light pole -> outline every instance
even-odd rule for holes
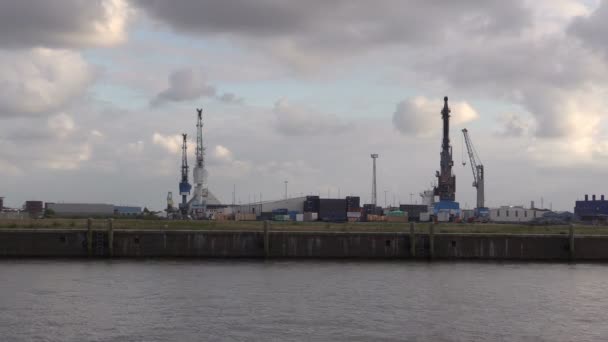
[[[285,187],[285,199],[289,198],[288,197],[288,181],[286,180],[284,181]]]
[[[377,196],[376,177],[376,159],[377,159],[379,155],[377,154],[371,154],[371,157],[373,161],[373,171],[372,190],[372,204],[375,208],[377,205]]]
[[[384,195],[385,202],[385,206],[384,206],[386,209],[387,205],[387,194],[388,190],[384,190],[385,197]]]

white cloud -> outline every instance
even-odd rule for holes
[[[221,145],[216,145],[213,151],[213,156],[218,160],[222,161],[229,162],[233,160],[233,156],[231,151],[227,148]]]
[[[8,52],[0,52],[0,84],[2,88],[0,95],[0,117],[23,115],[47,114],[61,108],[76,98],[82,95],[93,78],[93,73],[90,67],[78,53],[66,50],[33,49]]]
[[[95,137],[102,138],[105,136],[103,133],[95,129],[91,130],[91,135]]]
[[[397,104],[396,109],[393,115],[393,124],[398,131],[405,135],[412,135],[426,137],[439,133],[442,124],[441,117],[441,111],[443,107],[443,103],[442,99],[432,100],[421,96],[417,96],[403,101]],[[451,117],[450,119],[453,124],[459,125],[473,121],[478,118],[478,114],[474,108],[465,101],[459,101],[457,102],[449,102],[449,106],[451,111]]]
[[[49,155],[45,158],[39,161],[38,167],[41,167],[56,170],[76,170],[80,168],[82,163],[90,160],[92,153],[92,147],[87,143],[78,146],[74,146],[68,150],[63,150],[62,153],[52,154]]]
[[[181,153],[181,149],[183,141],[182,135],[164,135],[160,133],[155,132],[152,139],[154,144],[161,146],[167,151],[173,154],[177,154]]]
[[[62,139],[67,137],[69,134],[73,132],[76,126],[72,118],[68,115],[64,113],[60,113],[48,119],[48,126],[51,131],[51,133]]]

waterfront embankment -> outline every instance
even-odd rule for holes
[[[298,231],[296,226],[291,230],[275,230],[267,223],[262,230],[227,230],[149,229],[115,229],[109,223],[106,228],[70,229],[55,228],[39,229],[0,229],[0,257],[89,257],[140,258],[171,257],[216,258],[335,258],[388,259],[438,259],[539,260],[608,261],[608,235],[578,235],[573,228],[562,234],[448,233],[442,232],[437,226],[431,225],[422,233],[414,224],[403,224],[400,231],[342,231],[318,230]]]

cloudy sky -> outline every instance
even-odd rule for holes
[[[215,1],[193,0],[25,0],[0,2],[0,192],[9,206],[20,206],[24,200],[102,202],[164,208],[167,191],[177,193],[180,165],[180,132],[195,137],[195,107],[204,107],[206,153],[210,188],[222,201],[231,202],[233,185],[237,187],[237,201],[246,202],[262,193],[264,200],[282,197],[286,179],[290,194],[359,195],[368,203],[371,197],[371,153],[378,153],[378,202],[407,202],[432,185],[439,160],[442,97],[449,96],[452,110],[451,133],[457,181],[457,200],[464,206],[474,206],[475,196],[469,165],[463,166],[461,129],[467,127],[486,169],[486,198],[489,206],[529,204],[531,200],[562,210],[572,210],[576,198],[605,191],[608,156],[608,1],[588,0],[436,0],[341,0],[325,1],[233,0]],[[190,144],[190,161],[192,165],[194,150]]]

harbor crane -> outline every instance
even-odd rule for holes
[[[202,117],[203,109],[197,109],[197,139],[195,155],[196,163],[193,169],[193,179],[194,185],[193,196],[188,203],[191,214],[193,218],[205,218],[207,214],[206,211],[206,207],[208,198],[207,177],[207,172],[205,168],[205,159],[204,161],[205,149],[203,143],[203,131],[202,133],[203,125]]]
[[[475,217],[484,217],[488,215],[489,211],[485,206],[484,189],[484,167],[474,146],[471,140],[466,128],[462,130],[469,158],[474,180],[472,184],[477,190],[477,198],[475,212]],[[467,164],[463,159],[463,166]]]
[[[189,206],[187,198],[191,191],[192,186],[189,182],[188,175],[188,170],[189,170],[187,158],[187,134],[182,134],[183,141],[182,148],[182,155],[181,176],[181,180],[179,184],[179,190],[182,197],[182,202],[178,205],[183,218],[187,218],[189,211]]]

